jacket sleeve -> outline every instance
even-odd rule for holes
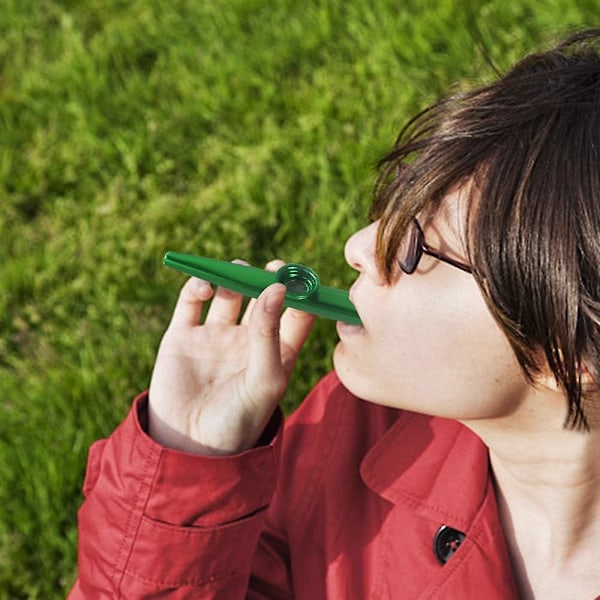
[[[264,526],[265,515],[275,489],[282,433],[282,416],[278,410],[265,431],[263,445],[232,457],[202,457],[164,448],[152,440],[144,431],[147,418],[147,396],[137,398],[129,415],[108,439],[96,442],[90,449],[84,488],[85,500],[79,512],[78,578],[69,595],[69,600],[108,598],[170,598],[225,599],[271,597],[248,590],[252,562],[256,563],[257,543]],[[287,581],[285,558],[270,555],[267,559],[274,583]],[[269,585],[262,579],[261,588]],[[271,545],[269,553],[278,547]]]

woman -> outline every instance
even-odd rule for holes
[[[335,372],[325,377],[284,425],[277,406],[314,318],[294,310],[281,311],[285,287],[273,284],[249,307],[238,326],[241,297],[192,278],[184,287],[159,351],[149,392],[138,397],[129,416],[110,438],[92,446],[84,490],[87,499],[80,512],[79,577],[70,598],[106,597],[362,599],[377,598],[594,599],[600,594],[597,542],[600,530],[600,98],[600,29],[576,34],[549,51],[527,57],[494,84],[439,102],[410,121],[381,165],[370,224],[346,243],[346,260],[360,273],[350,292],[363,326],[337,325],[340,339],[334,354]],[[203,303],[213,298],[204,323],[199,324]]]

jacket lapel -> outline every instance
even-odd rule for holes
[[[361,465],[361,475],[364,482],[371,490],[395,505],[410,510],[416,519],[421,517],[464,533],[466,537],[457,550],[430,581],[420,598],[477,598],[509,600],[518,597],[511,565],[498,513],[493,485],[490,475],[487,449],[478,437],[459,422],[411,413],[401,413],[400,417],[369,451]],[[424,547],[433,548],[433,540],[423,540]]]

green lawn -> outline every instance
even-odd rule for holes
[[[76,517],[88,446],[94,439],[108,435],[125,414],[134,395],[147,386],[155,350],[184,276],[160,266],[166,249],[230,259],[240,256],[259,266],[272,257],[313,265],[326,284],[348,286],[353,274],[343,261],[343,241],[365,221],[375,162],[390,145],[406,117],[447,89],[485,81],[523,54],[573,27],[597,25],[598,0],[489,0],[210,0],[1,0],[0,5],[0,415],[0,598],[64,598],[76,574]],[[289,411],[329,366],[336,337],[332,323],[320,321],[302,357],[285,402]]]

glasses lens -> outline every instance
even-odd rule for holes
[[[412,222],[407,231],[400,245],[399,252],[399,265],[403,272],[407,274],[412,274],[416,269],[422,253],[422,246],[421,231],[415,222]]]

